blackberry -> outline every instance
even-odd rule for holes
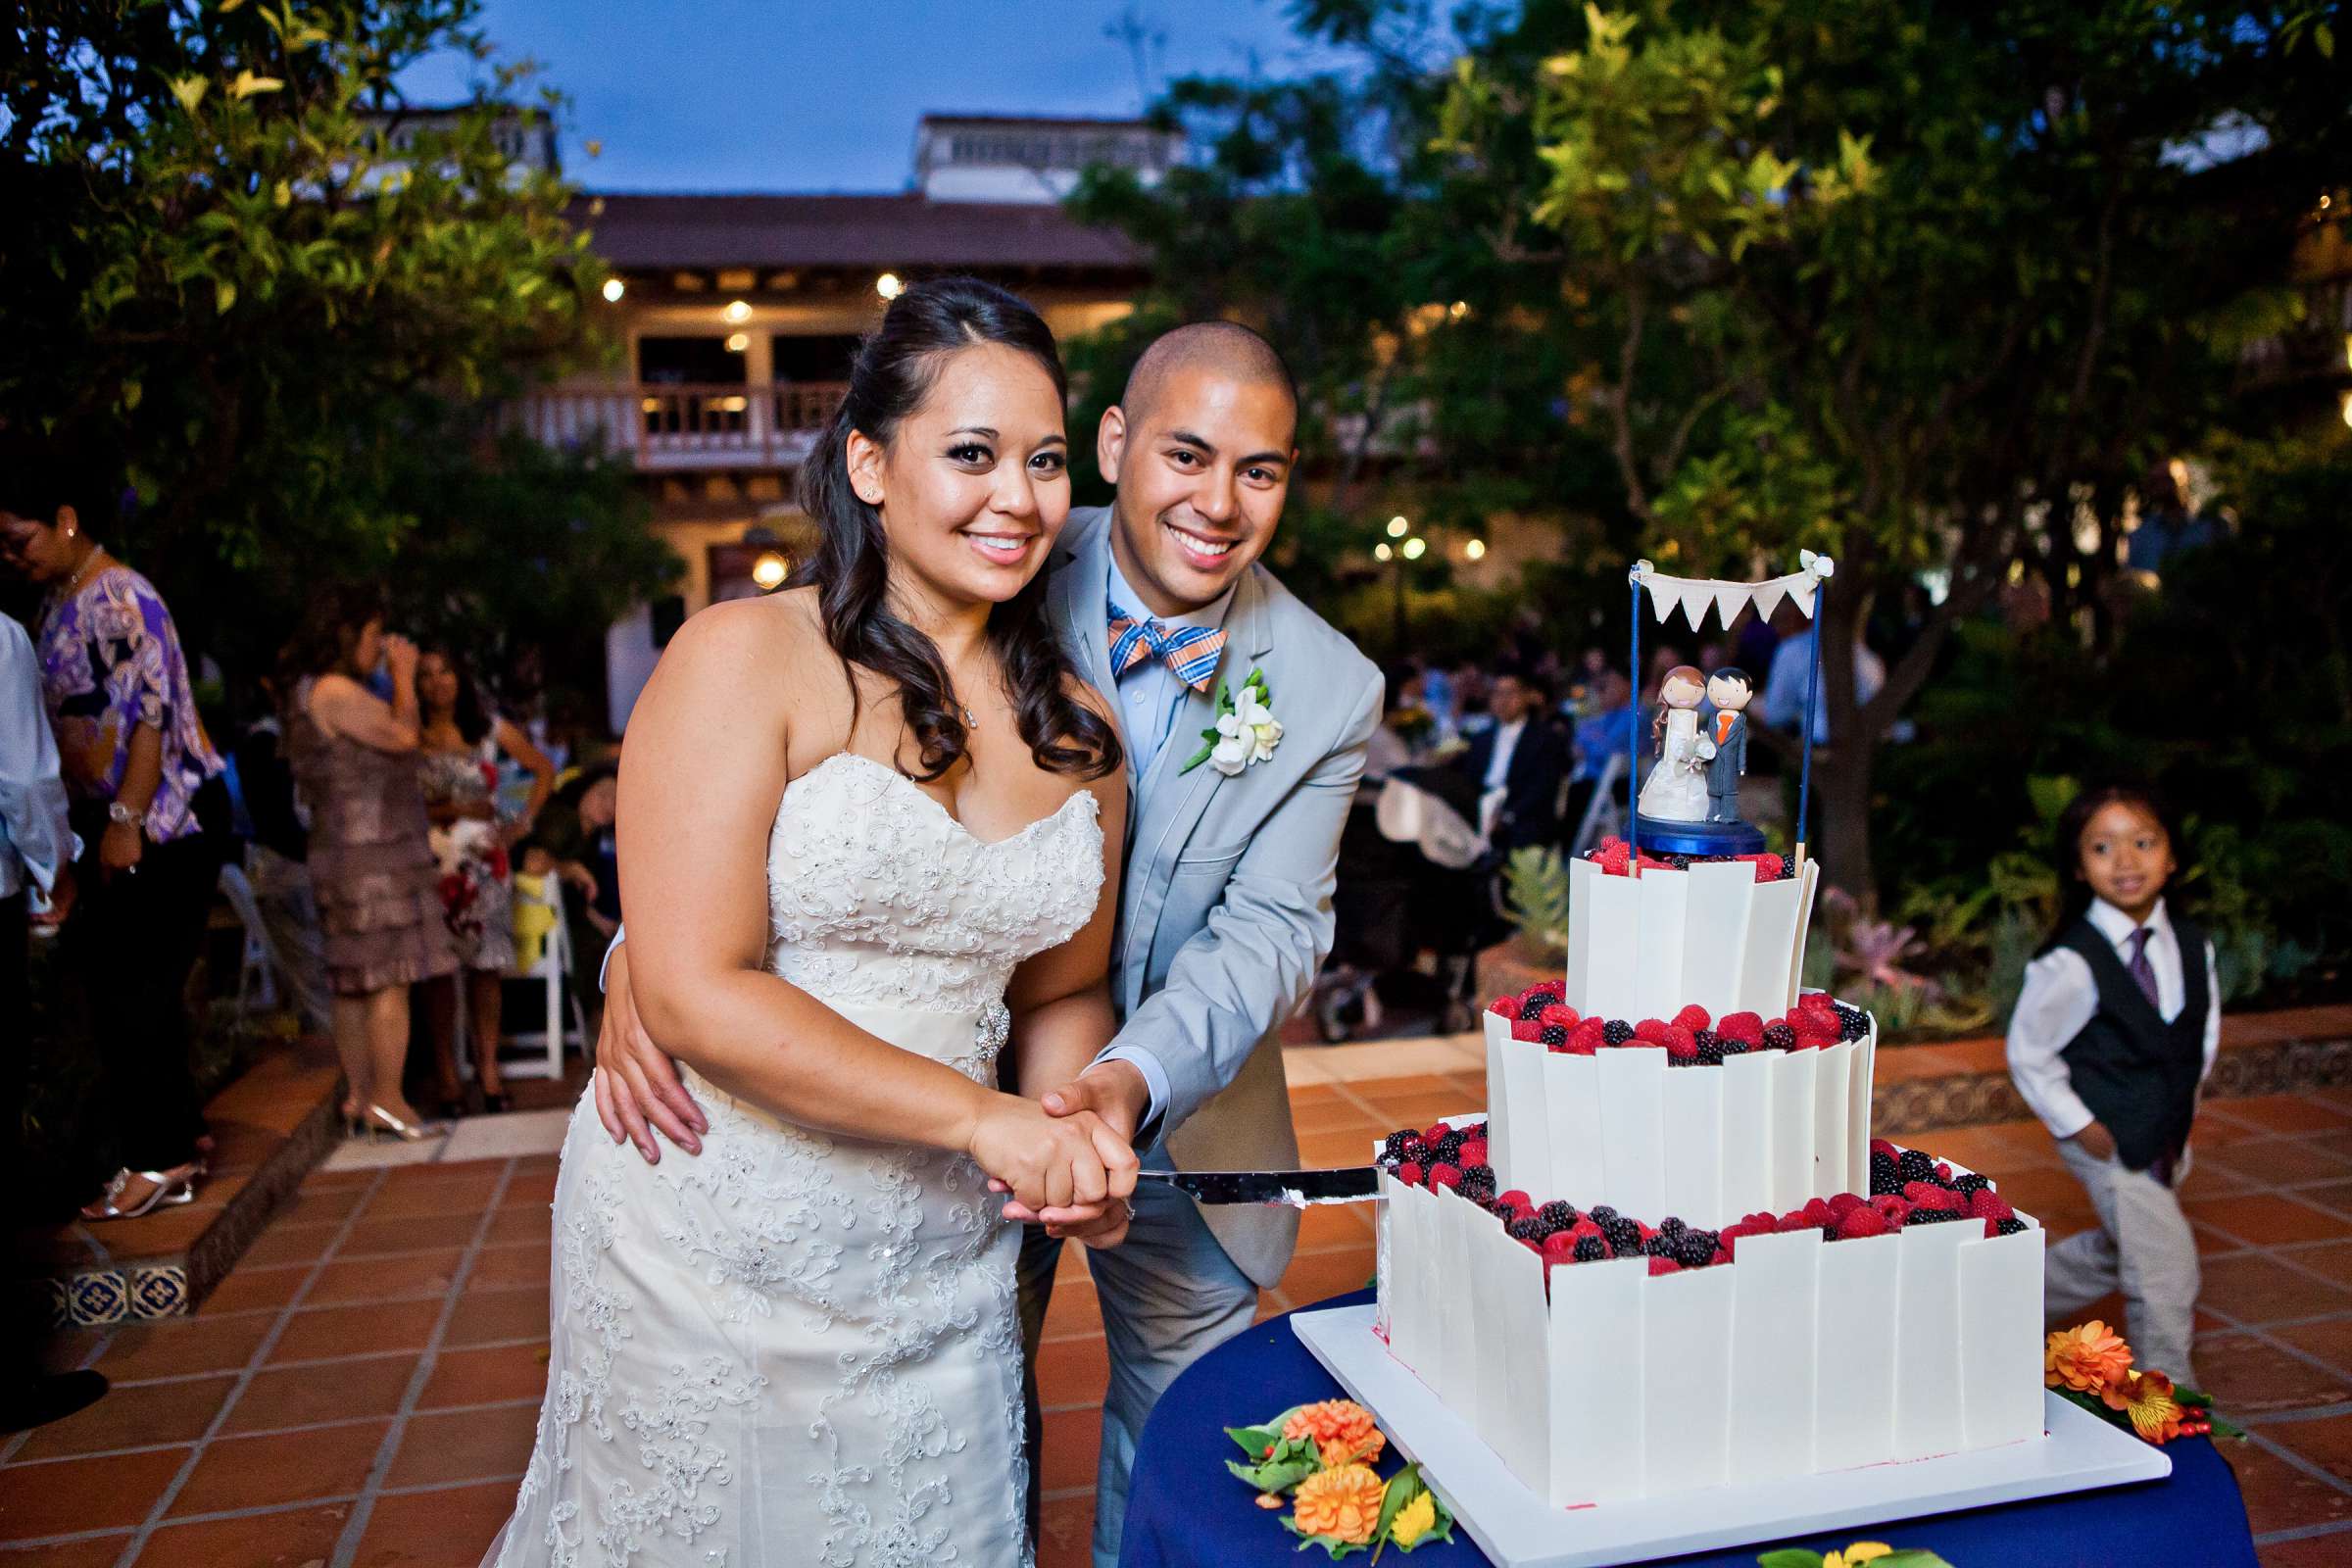
[[[1603,1026],[1603,1041],[1609,1047],[1624,1046],[1635,1038],[1634,1025],[1622,1019],[1608,1019]]]
[[[1515,1241],[1540,1243],[1545,1234],[1542,1222],[1537,1216],[1530,1215],[1523,1218],[1513,1218],[1506,1223],[1506,1233]]]
[[[1603,1260],[1609,1255],[1609,1245],[1600,1237],[1588,1235],[1577,1240],[1572,1254],[1575,1261],[1582,1262]]]
[[[1899,1196],[1904,1182],[1896,1158],[1890,1154],[1874,1152],[1870,1157],[1870,1179],[1869,1196]]]
[[[2001,1219],[1996,1222],[1997,1235],[2006,1236],[2022,1233],[2029,1228],[2023,1219],[2015,1217]]]
[[[1747,1054],[1752,1048],[1744,1041],[1735,1037],[1717,1036],[1717,1047],[1723,1056],[1727,1058],[1736,1055]]]
[[[1662,858],[1665,864],[1674,869],[1687,871],[1692,860],[1692,857],[1687,854],[1669,853]]]
[[[1464,1171],[1456,1190],[1460,1196],[1482,1205],[1491,1202],[1496,1196],[1495,1176],[1491,1166],[1478,1164]]]
[[[1430,1146],[1436,1162],[1458,1164],[1461,1148],[1466,1140],[1465,1136],[1459,1129],[1450,1129]]]
[[[1675,1216],[1670,1216],[1661,1221],[1657,1229],[1660,1234],[1669,1235],[1680,1235],[1690,1229],[1684,1220]]]
[[[1603,1225],[1603,1230],[1614,1252],[1620,1256],[1634,1256],[1641,1252],[1642,1245],[1640,1224],[1633,1219],[1622,1216],[1612,1223]]]
[[[1700,1065],[1713,1066],[1721,1065],[1727,1054],[1726,1045],[1710,1028],[1694,1031],[1697,1048],[1697,1061]]]
[[[1691,1269],[1702,1268],[1708,1265],[1717,1248],[1718,1240],[1716,1233],[1696,1230],[1687,1230],[1674,1237],[1674,1250],[1670,1255],[1683,1267]]]
[[[1565,1047],[1569,1032],[1566,1027],[1555,1024],[1543,1027],[1540,1034],[1540,1043],[1546,1048]]]
[[[1587,1216],[1605,1230],[1611,1224],[1620,1218],[1619,1212],[1612,1205],[1602,1204],[1593,1207],[1587,1211]]]
[[[1389,1135],[1383,1146],[1383,1161],[1391,1163],[1399,1163],[1407,1159],[1418,1159],[1424,1148],[1424,1141],[1419,1131],[1401,1130]]]
[[[1545,992],[1532,992],[1520,999],[1518,1016],[1519,1020],[1533,1020],[1539,1017],[1544,1008],[1551,1004],[1554,999]]]
[[[1978,1192],[1991,1189],[1992,1183],[1986,1178],[1979,1174],[1971,1173],[1957,1177],[1952,1184],[1952,1189],[1965,1195],[1972,1196]]]
[[[1934,1158],[1924,1152],[1916,1149],[1906,1149],[1900,1152],[1897,1162],[1899,1173],[1905,1183],[1915,1181],[1936,1184]]]
[[[1962,1220],[1969,1216],[1949,1210],[1919,1206],[1913,1206],[1905,1218],[1905,1226]]]
[[[1864,1040],[1869,1032],[1868,1015],[1861,1009],[1842,1003],[1835,1003],[1840,1025],[1840,1037],[1842,1041],[1854,1042]]]
[[[1661,1231],[1647,1239],[1642,1246],[1643,1252],[1647,1255],[1655,1257],[1674,1257],[1678,1239]]]
[[[1795,1030],[1783,1020],[1765,1024],[1762,1034],[1762,1044],[1765,1049],[1787,1052],[1794,1049],[1796,1043]]]
[[[1543,1204],[1538,1210],[1536,1216],[1543,1224],[1546,1234],[1571,1228],[1582,1217],[1572,1204],[1564,1200],[1552,1200]]]

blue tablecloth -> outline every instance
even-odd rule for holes
[[[1120,1550],[1122,1568],[1233,1568],[1301,1562],[1278,1513],[1257,1508],[1248,1486],[1225,1471],[1225,1460],[1240,1454],[1222,1429],[1266,1417],[1297,1403],[1342,1396],[1344,1393],[1279,1317],[1258,1325],[1197,1362],[1163,1395],[1141,1437]],[[1934,1549],[1958,1568],[2109,1568],[2135,1562],[2191,1563],[2207,1568],[2254,1568],[2256,1559],[2234,1473],[2208,1439],[2184,1439],[2170,1446],[2174,1474],[2162,1482],[1917,1519],[1673,1559],[1677,1564],[1753,1568],[1758,1553],[1777,1545],[1801,1545],[1824,1551],[1866,1538]],[[1483,1568],[1489,1561],[1458,1528],[1454,1543],[1383,1558],[1416,1568]],[[1368,1291],[1336,1298],[1322,1306],[1348,1305],[1370,1299]]]

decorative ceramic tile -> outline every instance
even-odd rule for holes
[[[130,1315],[130,1296],[127,1283],[120,1269],[91,1270],[74,1276],[69,1284],[71,1321],[77,1326],[99,1326],[121,1322]]]
[[[177,1264],[140,1265],[136,1270],[131,1289],[131,1308],[133,1315],[143,1318],[160,1318],[183,1315],[189,1311],[190,1293],[186,1268]]]

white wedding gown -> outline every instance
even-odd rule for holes
[[[1693,709],[1669,709],[1665,727],[1663,751],[1639,794],[1639,810],[1642,816],[1659,821],[1702,821],[1708,810],[1705,763],[1699,753],[1698,715]]]
[[[516,1506],[485,1564],[729,1568],[1026,1564],[1021,1354],[1013,1269],[1019,1237],[967,1156],[817,1134],[732,1099],[686,1073],[710,1124],[699,1158],[670,1151],[657,1167],[606,1136],[586,1095],[572,1116],[555,1200],[549,1386]],[[1009,839],[984,843],[893,768],[842,753],[789,783],[768,848],[771,969],[876,1036],[989,1084],[1008,1026],[1003,992],[1016,963],[1070,937],[1094,912],[1102,882],[1102,834],[1088,791]]]

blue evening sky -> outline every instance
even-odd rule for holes
[[[1109,31],[1125,18],[1141,24],[1149,91],[1178,74],[1248,74],[1290,75],[1316,63],[1286,24],[1279,0],[708,0],[690,5],[649,0],[486,0],[485,28],[506,56],[533,59],[574,102],[563,148],[566,175],[591,189],[613,191],[884,191],[906,186],[916,120],[924,111],[1118,116],[1136,114],[1148,101],[1133,50]],[[403,83],[419,102],[462,96],[465,63],[426,63]],[[601,156],[588,158],[585,143],[601,142]]]

